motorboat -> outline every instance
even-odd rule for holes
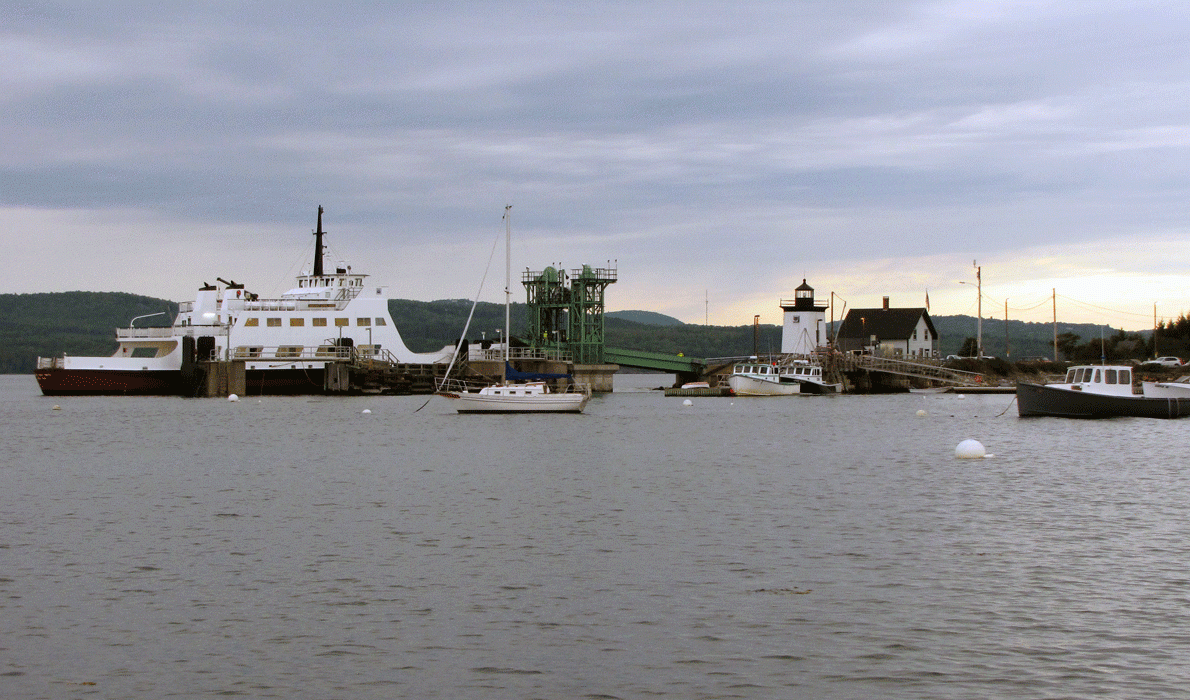
[[[477,387],[468,386],[460,380],[449,378],[449,367],[446,378],[439,384],[437,394],[452,401],[459,413],[540,413],[545,412],[582,413],[591,396],[590,386],[569,384],[560,388],[556,385],[568,377],[561,375],[527,376],[519,379],[509,366],[509,344],[506,340],[502,345],[501,377],[499,382]],[[510,230],[511,206],[506,206],[504,216],[506,235],[505,329],[511,328],[511,237]]]
[[[1128,366],[1084,365],[1069,368],[1063,382],[1046,384],[1018,383],[1016,392],[1018,412],[1021,417],[1044,416],[1075,418],[1104,418],[1128,416],[1134,417],[1177,418],[1190,415],[1190,393],[1183,397],[1161,397],[1139,394],[1134,390],[1132,368]]]
[[[728,385],[734,394],[741,396],[776,396],[795,395],[801,392],[802,383],[787,375],[783,375],[779,366],[773,363],[755,361],[751,362],[736,363],[733,367],[732,373],[728,378]]]
[[[1142,391],[1144,396],[1152,398],[1190,398],[1190,374],[1169,382],[1142,382]]]
[[[765,362],[752,357],[749,361],[736,363],[728,380],[728,385],[735,394],[742,396],[773,396],[803,394],[831,394],[840,392],[840,385],[824,382],[821,364],[802,359],[787,359]]]
[[[118,394],[131,395],[196,395],[206,367],[215,362],[243,362],[246,394],[321,394],[327,387],[327,367],[355,361],[376,361],[410,366],[444,364],[455,354],[453,346],[434,353],[416,353],[407,348],[388,310],[388,286],[378,286],[343,262],[324,270],[322,213],[319,206],[313,266],[300,271],[294,287],[275,298],[263,298],[249,291],[244,284],[216,278],[221,285],[203,283],[193,301],[182,302],[171,325],[163,327],[134,327],[135,318],[128,328],[116,329],[117,348],[111,356],[93,357],[58,356],[38,359],[36,378],[44,395]]]

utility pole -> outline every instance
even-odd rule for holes
[[[1006,297],[1005,304],[1005,345],[1006,349],[1005,356],[1006,361],[1010,361],[1009,331],[1008,333],[1008,300]]]
[[[977,264],[975,260],[972,265],[976,268],[978,298],[977,307],[978,320],[977,321],[977,358],[982,359],[983,355],[982,334],[982,303],[981,280],[981,269]]]
[[[1053,288],[1052,292],[1053,306],[1053,345],[1054,351],[1052,361],[1057,362],[1058,360],[1058,346],[1057,337],[1056,314],[1056,288]]]
[[[1158,335],[1157,312],[1157,302],[1154,302],[1154,322],[1153,345],[1153,357],[1155,358],[1159,356],[1158,351]]]

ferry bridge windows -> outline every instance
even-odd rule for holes
[[[267,325],[269,327],[281,327],[281,318],[277,317],[271,317],[266,319]]]
[[[243,326],[248,327],[255,327],[259,325],[259,319],[256,317],[250,317],[244,320]]]
[[[276,357],[283,358],[289,357],[289,358],[301,356],[303,348],[300,344],[295,346],[278,346]]]
[[[349,318],[335,318],[335,326],[340,327],[344,327],[349,326]]]
[[[312,319],[312,326],[317,327],[325,327],[327,324],[327,319],[324,317],[316,317]]]
[[[300,317],[291,317],[289,324],[292,327],[297,327],[304,326],[305,319]]]
[[[387,324],[385,318],[381,317],[377,317],[376,319],[375,317],[375,325],[378,326],[386,326]]]
[[[371,326],[371,318],[356,318],[356,325],[362,327]]]

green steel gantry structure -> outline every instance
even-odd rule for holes
[[[550,266],[539,272],[526,270],[521,277],[527,293],[528,329],[529,342],[532,347],[543,349],[560,357],[567,356],[576,364],[604,364],[604,313],[606,288],[617,280],[617,270],[610,262],[607,267],[596,268],[586,265],[570,272]]]

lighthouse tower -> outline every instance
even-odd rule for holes
[[[781,352],[785,354],[812,354],[818,347],[826,345],[825,304],[817,305],[814,299],[814,289],[804,281],[795,291],[795,298],[791,300],[781,300],[780,305],[784,313]]]

